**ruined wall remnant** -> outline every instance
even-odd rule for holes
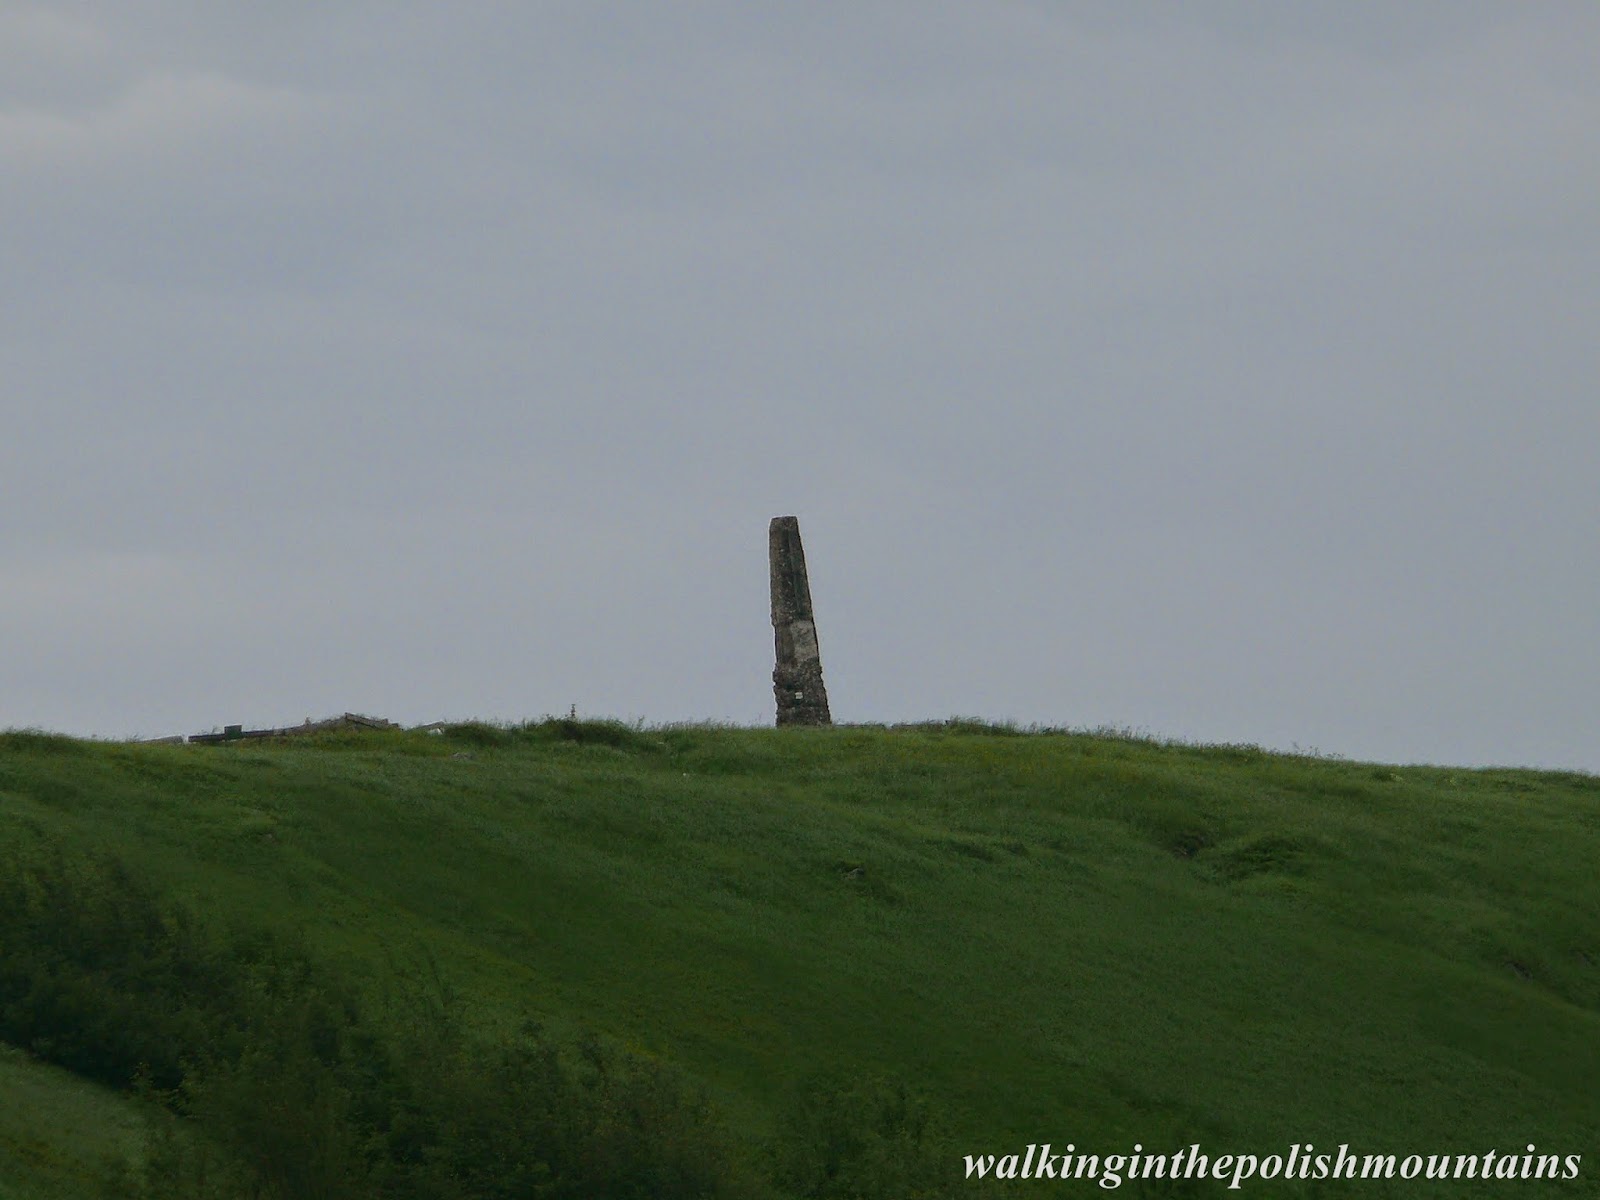
[[[273,739],[328,732],[365,732],[403,729],[401,725],[385,719],[347,712],[342,715],[313,722],[308,716],[302,725],[261,729],[245,729],[241,724],[227,725],[221,733],[200,733],[188,736],[187,741],[192,744],[220,743],[256,739]],[[178,736],[154,740],[165,743],[184,743],[184,736]]]
[[[805,559],[796,516],[774,517],[769,525],[769,554],[771,597],[771,617],[775,633],[774,691],[777,705],[776,725],[831,725],[831,718],[821,670],[819,644],[814,620]]]

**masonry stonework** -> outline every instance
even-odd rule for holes
[[[776,664],[773,674],[777,726],[794,725],[828,726],[832,723],[821,670],[819,645],[814,619],[805,558],[796,516],[773,517],[769,527],[769,557],[772,623],[774,627]]]

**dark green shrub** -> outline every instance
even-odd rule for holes
[[[647,734],[618,720],[594,720],[570,718],[547,718],[538,722],[530,722],[522,727],[523,732],[540,740],[603,746],[631,752],[656,752],[665,748],[665,743],[657,736]]]
[[[0,873],[0,1037],[92,1079],[159,1099],[181,1120],[157,1130],[143,1176],[123,1174],[106,1186],[140,1200],[205,1200],[243,1194],[263,1200],[494,1200],[535,1196],[550,1200],[711,1200],[759,1197],[765,1189],[705,1097],[667,1067],[590,1041],[564,1048],[532,1025],[495,1042],[472,1038],[440,981],[375,1025],[356,1002],[353,992],[299,946],[264,934],[220,933],[161,897],[111,859],[79,864],[55,858],[7,863]]]
[[[779,1183],[801,1200],[936,1200],[957,1195],[957,1156],[941,1135],[928,1102],[899,1081],[866,1078],[815,1083],[798,1095],[782,1123],[783,1132],[773,1150]]]
[[[188,912],[163,904],[153,891],[111,859],[74,864],[55,857],[27,863],[14,858],[0,866],[0,1039],[26,1048],[42,1058],[109,1085],[126,1089],[143,1073],[159,1089],[174,1089],[184,1080],[186,1059],[215,1053],[240,1028],[246,969],[252,966],[252,951],[243,944],[232,946]]]

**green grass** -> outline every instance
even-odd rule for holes
[[[0,734],[0,845],[111,855],[197,909],[297,933],[375,998],[390,994],[429,962],[461,991],[476,1025],[502,1028],[529,1014],[561,1029],[592,1029],[691,1071],[751,1138],[769,1134],[794,1089],[820,1075],[903,1078],[934,1100],[960,1149],[997,1154],[1041,1140],[1105,1153],[1202,1143],[1215,1152],[1283,1153],[1294,1142],[1388,1153],[1545,1152],[1585,1156],[1577,1185],[1518,1182],[1517,1195],[1594,1195],[1600,1157],[1600,779],[1585,775],[1382,766],[1076,734],[1021,733],[969,723],[901,729],[751,730],[552,722],[519,730],[467,725],[440,737],[402,732],[202,748],[88,743],[28,733]],[[1419,1181],[1392,1185],[1395,1196],[1469,1194]],[[0,1197],[19,1142],[0,1125]]]
[[[143,1145],[145,1122],[136,1104],[62,1070],[41,1064],[12,1048],[0,1047],[0,1200],[80,1200],[94,1194],[104,1163],[135,1161]]]

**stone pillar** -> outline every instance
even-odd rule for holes
[[[776,725],[832,725],[821,669],[819,645],[813,614],[804,554],[796,516],[775,517],[769,525],[769,555],[771,598],[771,617],[774,628],[776,664],[773,679],[777,708]]]

